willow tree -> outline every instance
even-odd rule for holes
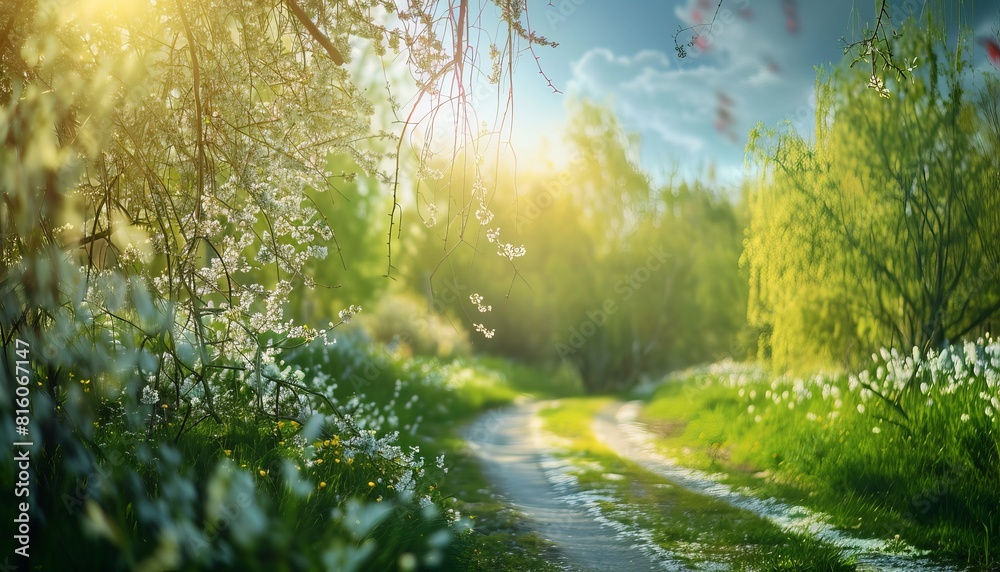
[[[767,332],[765,347],[782,366],[854,361],[880,346],[928,348],[981,332],[1000,313],[1000,289],[997,142],[995,77],[970,78],[968,37],[960,37],[951,44],[932,17],[921,27],[911,19],[902,37],[895,40],[893,52],[921,63],[910,80],[888,83],[875,90],[869,89],[876,78],[846,67],[818,80],[815,142],[791,132],[752,134],[751,151],[764,176],[752,198],[752,216],[744,259],[752,283],[750,321]]]

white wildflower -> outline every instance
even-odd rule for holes
[[[354,315],[361,312],[361,306],[351,305],[348,309],[344,309],[339,312],[339,319],[345,324],[349,324]]]
[[[158,391],[150,386],[144,386],[142,393],[140,400],[142,404],[153,405],[159,401],[159,396]]]
[[[470,301],[477,306],[478,311],[481,313],[492,311],[492,305],[483,305],[484,298],[477,293],[473,293],[470,297]]]
[[[485,203],[480,202],[480,208],[476,211],[475,215],[479,223],[484,226],[490,224],[494,218],[494,214],[486,207]]]
[[[512,244],[508,243],[503,245],[498,245],[498,255],[505,257],[511,260],[515,258],[521,257],[526,254],[526,250],[524,246],[514,247]]]
[[[427,205],[428,216],[425,220],[424,223],[426,227],[430,228],[436,225],[437,221],[436,216],[439,209],[435,204],[431,203]]]

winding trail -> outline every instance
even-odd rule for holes
[[[463,431],[463,437],[489,477],[509,503],[531,519],[538,533],[555,543],[562,556],[560,563],[566,570],[628,572],[653,570],[684,571],[693,569],[653,541],[649,531],[627,527],[607,519],[599,507],[599,501],[615,501],[596,492],[580,490],[572,474],[570,462],[557,458],[559,448],[546,439],[538,413],[547,403],[524,401],[508,408],[487,412]],[[592,428],[595,436],[618,454],[678,486],[758,515],[785,530],[807,534],[838,547],[844,555],[855,558],[859,571],[906,572],[954,571],[958,570],[932,561],[912,550],[902,553],[887,553],[886,541],[851,537],[830,525],[826,515],[772,499],[761,499],[744,490],[737,490],[700,471],[681,467],[658,451],[653,436],[638,418],[641,402],[618,402],[604,409],[593,419]],[[714,564],[702,562],[698,569],[716,569]]]
[[[820,539],[841,549],[845,556],[854,556],[860,571],[905,572],[934,571],[952,571],[957,570],[929,560],[919,555],[912,549],[899,553],[888,553],[889,543],[882,540],[852,537],[829,524],[829,517],[804,507],[784,503],[775,499],[762,499],[719,482],[706,472],[681,467],[658,452],[651,434],[638,419],[641,402],[629,402],[604,409],[594,419],[593,430],[597,438],[624,457],[686,489],[708,497],[719,499],[735,507],[746,510],[772,522],[782,529],[806,534]]]
[[[669,562],[655,562],[634,542],[617,534],[584,504],[573,498],[572,484],[558,477],[562,465],[551,456],[552,451],[541,439],[536,403],[519,403],[513,407],[489,412],[463,431],[463,436],[484,467],[487,473],[510,503],[533,520],[539,533],[555,543],[566,561],[560,563],[568,570],[632,572],[656,570],[688,570]]]

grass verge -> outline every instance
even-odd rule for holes
[[[597,502],[603,514],[634,535],[646,538],[651,545],[646,550],[665,553],[691,565],[724,564],[735,570],[854,570],[853,564],[842,559],[838,550],[815,539],[783,531],[769,521],[720,501],[691,492],[621,457],[598,440],[591,429],[591,419],[612,401],[607,398],[570,398],[557,401],[553,406],[542,409],[543,428],[555,437],[563,457],[572,463],[574,476],[581,491],[597,491],[604,500]]]
[[[643,412],[644,420],[657,435],[663,453],[684,465],[725,474],[729,484],[748,486],[763,496],[774,496],[830,514],[835,525],[863,536],[890,541],[903,541],[931,552],[931,556],[975,570],[995,570],[998,565],[1000,482],[1000,452],[995,406],[1000,348],[987,342],[949,350],[922,358],[885,352],[870,371],[854,375],[818,375],[805,380],[774,376],[752,366],[725,363],[685,374],[664,382],[648,400]]]

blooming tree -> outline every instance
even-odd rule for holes
[[[0,89],[0,193],[0,272],[3,276],[2,335],[5,347],[18,335],[33,336],[52,350],[52,368],[85,362],[113,386],[123,383],[147,384],[166,400],[218,418],[213,399],[213,381],[263,375],[264,367],[290,342],[313,338],[329,327],[293,323],[283,306],[292,289],[315,286],[305,264],[339,251],[335,228],[306,191],[333,192],[362,173],[380,182],[389,203],[388,272],[392,272],[393,227],[401,215],[400,178],[406,174],[399,157],[409,130],[431,133],[439,110],[450,107],[456,126],[451,148],[457,153],[479,137],[481,126],[471,124],[466,106],[477,79],[499,84],[521,44],[548,44],[524,25],[524,1],[496,1],[507,42],[489,48],[492,71],[480,71],[478,47],[469,41],[470,22],[481,20],[488,6],[469,6],[469,2],[307,1],[187,0],[126,4],[87,0],[2,1],[7,18],[0,58],[4,72]],[[358,78],[379,68],[386,70],[385,90],[370,89]],[[331,172],[331,157],[348,157],[357,172]],[[376,110],[389,110],[393,119],[382,122]],[[340,316],[345,323],[356,310],[353,306]]]

